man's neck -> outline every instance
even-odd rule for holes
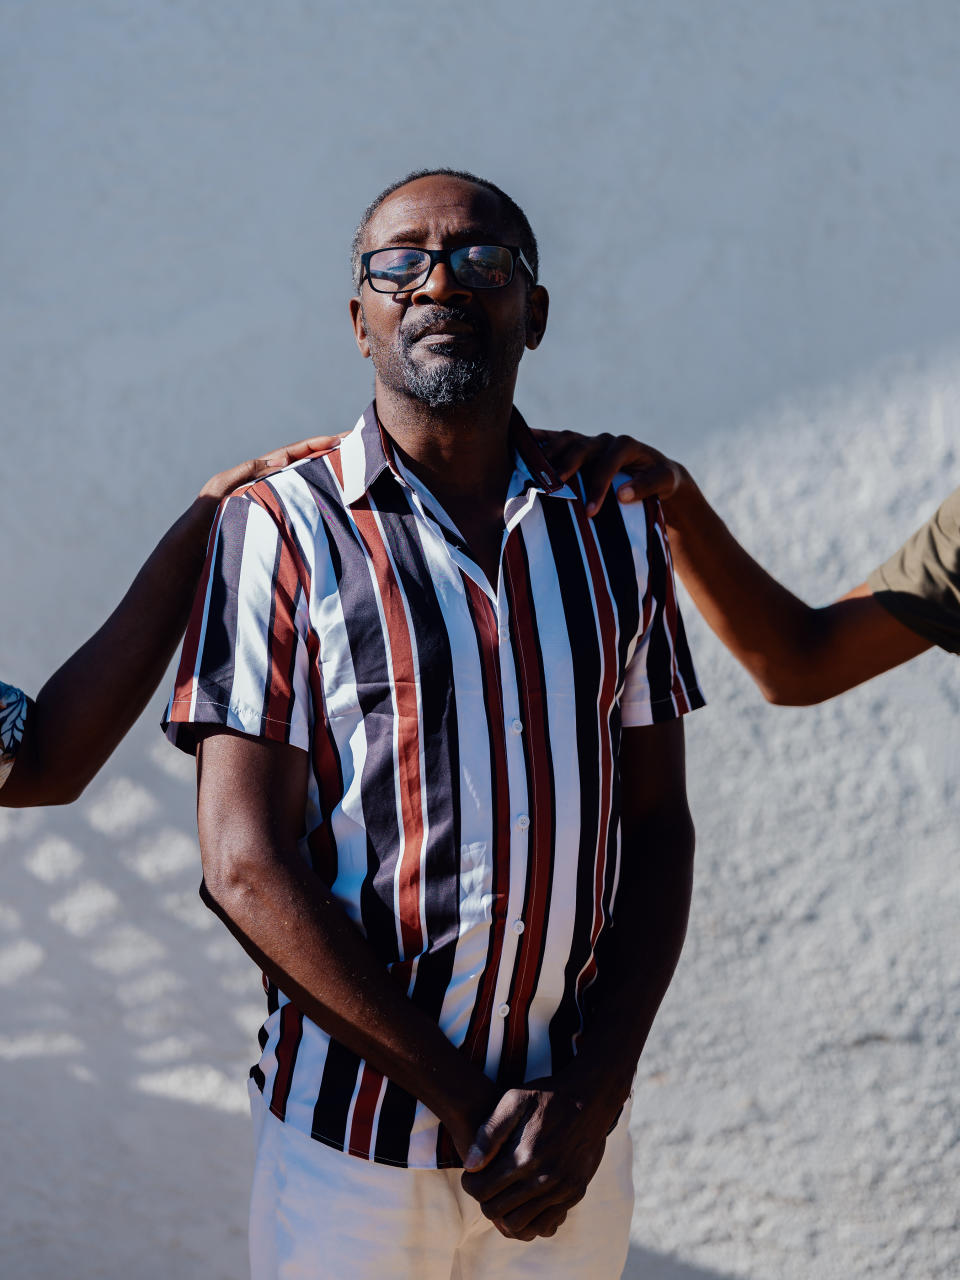
[[[433,409],[385,387],[377,379],[376,394],[379,421],[398,449],[404,462],[444,505],[459,505],[472,500],[480,506],[503,503],[513,466],[512,451],[509,439],[513,386],[498,390],[498,394],[482,393],[466,404]]]

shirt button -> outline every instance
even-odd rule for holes
[[[517,821],[517,825],[520,830],[527,830],[530,825],[530,818],[526,815],[520,815]]]
[[[523,732],[523,725],[521,719],[515,718],[511,723],[511,727],[514,733],[519,734]]]
[[[506,1018],[510,1011],[510,1006],[506,1003],[501,1003],[497,1009],[498,1016],[502,1018]]]
[[[512,924],[512,928],[515,934],[519,935],[523,933],[525,928],[525,922],[521,919],[515,919]]]

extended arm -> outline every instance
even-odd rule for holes
[[[308,755],[299,748],[215,730],[200,743],[198,819],[207,902],[249,953],[301,1012],[429,1107],[445,1123],[461,1156],[466,1152],[477,1124],[488,1114],[497,1096],[495,1086],[454,1047],[433,1021],[409,1000],[333,896],[329,888],[306,864],[296,848],[307,785]]]
[[[916,656],[930,646],[928,641],[901,624],[874,597],[864,582],[827,606],[814,608],[799,599],[772,577],[742,548],[688,476],[664,506],[676,568],[700,611],[715,633],[746,668],[770,702],[788,705],[806,705],[826,700]]]
[[[541,436],[541,444],[564,477],[586,462],[590,467],[588,498],[598,505],[617,471],[630,473],[633,482],[619,490],[623,503],[656,494],[662,503],[676,569],[708,624],[747,670],[769,702],[787,705],[805,705],[823,701],[910,659],[929,647],[930,643],[895,619],[874,597],[864,582],[831,604],[818,608],[808,605],[780,584],[740,545],[701,492],[685,468],[650,447],[624,436],[587,438],[561,432],[554,440]]]
[[[609,950],[605,955],[602,983],[575,1060],[556,1076],[508,1091],[478,1135],[469,1162],[463,1185],[483,1203],[484,1211],[504,1233],[526,1239],[554,1233],[570,1207],[581,1199],[602,1158],[606,1136],[628,1099],[638,1060],[679,958],[685,934],[692,887],[694,832],[686,800],[682,720],[624,731],[621,753],[622,796],[621,865]]]
[[[0,791],[0,805],[10,807],[62,804],[73,802],[97,773],[141,713],[161,679],[185,627],[204,558],[211,523],[220,499],[234,488],[335,443],[335,437],[317,437],[272,452],[213,477],[190,506],[161,539],[110,618],[44,684],[29,715],[12,774]]]

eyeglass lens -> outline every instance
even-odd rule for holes
[[[458,282],[471,289],[488,289],[502,287],[510,283],[513,272],[513,255],[507,247],[494,245],[476,245],[458,248],[449,252],[448,259],[452,273]],[[432,263],[429,251],[410,248],[389,248],[372,252],[368,264],[368,274],[371,287],[380,292],[405,292],[419,287],[429,276]]]

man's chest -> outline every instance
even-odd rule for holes
[[[489,545],[489,565],[480,565],[472,547],[409,510],[357,510],[323,531],[308,603],[315,694],[322,697],[324,717],[375,722],[417,720],[423,733],[433,732],[455,704],[461,726],[468,707],[479,731],[490,721],[506,723],[531,715],[546,716],[549,698],[571,699],[594,715],[608,714],[616,699],[640,623],[641,605],[627,545],[604,549],[589,528],[587,545],[569,504],[563,503],[544,513],[538,509]]]

